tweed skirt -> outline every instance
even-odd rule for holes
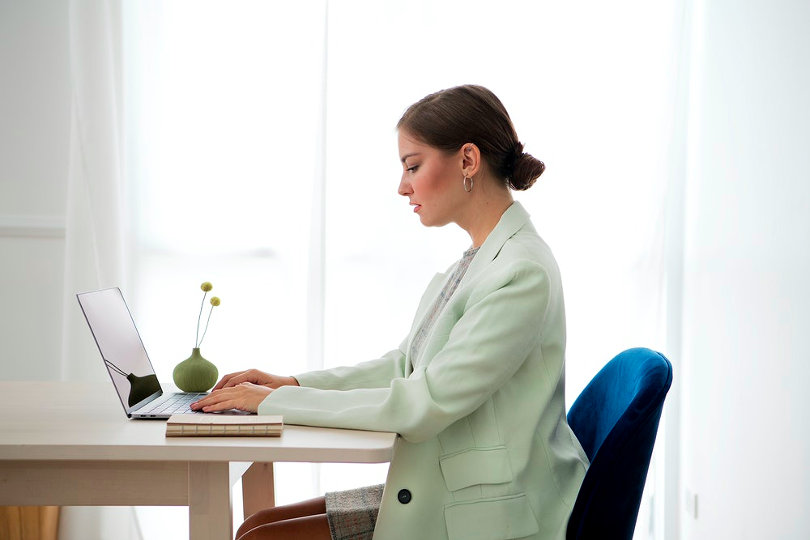
[[[325,493],[326,514],[333,540],[371,540],[372,538],[383,493],[384,484],[336,492],[329,492]]]

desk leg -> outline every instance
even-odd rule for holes
[[[232,523],[233,517],[228,462],[189,462],[188,490],[189,506],[189,522],[190,540],[220,540],[233,538]]]
[[[244,517],[246,519],[251,515],[263,509],[275,506],[274,493],[274,481],[273,462],[264,463],[254,462],[242,477]]]

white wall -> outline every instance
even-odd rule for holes
[[[61,350],[64,229],[64,214],[68,165],[69,105],[68,11],[67,2],[57,0],[0,0],[0,145],[0,308],[0,378],[9,380],[34,379],[58,379]]]
[[[810,468],[805,464],[810,451],[810,404],[806,390],[810,375],[810,248],[810,33],[810,3],[802,0],[770,2],[696,1],[694,31],[686,197],[683,326],[682,388],[682,490],[698,494],[697,519],[683,511],[682,537],[693,539],[810,539]]]

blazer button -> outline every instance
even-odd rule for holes
[[[407,504],[411,501],[412,497],[411,492],[407,489],[401,489],[398,493],[397,497],[398,497],[399,502],[403,504]]]

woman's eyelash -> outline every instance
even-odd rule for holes
[[[413,165],[415,166],[408,167],[406,170],[409,172],[415,172],[418,167],[418,165]]]

